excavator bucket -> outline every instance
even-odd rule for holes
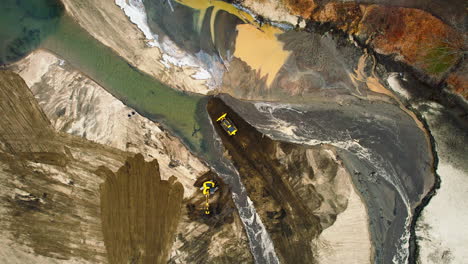
[[[206,215],[210,214],[210,209],[208,201],[205,205],[205,214],[208,214]]]
[[[225,118],[227,114],[228,113],[225,113],[223,114],[215,121],[219,122],[225,119]]]

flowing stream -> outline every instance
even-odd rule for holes
[[[91,36],[71,18],[65,14],[60,14],[63,10],[46,0],[41,0],[38,7],[43,13],[51,14],[49,17],[38,19],[34,17],[29,17],[30,12],[24,11],[23,1],[8,2],[8,9],[0,9],[0,12],[13,12],[20,15],[13,17],[8,15],[6,20],[4,14],[0,13],[0,25],[18,24],[25,29],[19,29],[8,37],[12,41],[3,41],[1,46],[8,47],[2,50],[3,63],[9,63],[20,59],[38,47],[51,51],[59,56],[104,87],[112,94],[127,105],[135,109],[143,115],[153,120],[163,124],[165,128],[181,138],[192,151],[205,158],[208,162],[233,188],[233,198],[246,229],[253,254],[257,263],[278,263],[271,240],[255,210],[242,185],[236,170],[229,161],[218,154],[223,146],[219,145],[215,148],[207,148],[207,141],[218,141],[207,118],[204,101],[200,95],[180,92],[173,89],[133,67],[109,48],[105,46]],[[35,32],[37,25],[42,27],[42,31],[34,38],[27,37],[30,31]],[[51,11],[52,6],[59,9],[56,13]],[[201,129],[199,133],[192,134],[195,129]],[[22,18],[23,24],[14,21]],[[122,118],[126,118],[126,113],[122,113]],[[26,31],[25,35],[19,34]]]
[[[412,121],[396,106],[366,103],[345,109],[337,103],[308,105],[308,108],[268,103],[244,104],[234,99],[226,97],[232,108],[262,132],[276,139],[306,144],[331,144],[343,150],[342,155],[351,171],[360,171],[353,179],[365,198],[369,209],[373,242],[376,248],[376,262],[383,261],[387,263],[397,258],[404,261],[407,255],[405,248],[408,222],[413,207],[422,192],[429,161],[426,157],[430,151],[420,146],[425,146]],[[162,123],[164,127],[182,139],[193,152],[202,157],[221,175],[232,188],[234,201],[246,230],[256,263],[279,263],[272,242],[243,187],[237,171],[222,154],[223,148],[206,114],[206,97],[177,91],[133,67],[110,49],[93,38],[72,19],[65,14],[55,0],[37,0],[34,5],[28,5],[26,0],[6,0],[4,7],[0,9],[0,64],[10,63],[21,58],[38,47],[52,51],[101,85],[120,100],[150,119]],[[180,5],[181,1],[144,1],[148,22],[146,34],[155,41],[159,38],[171,39],[198,62],[202,68],[197,76],[211,75],[214,85],[221,83],[224,69],[233,57],[235,35],[244,36],[248,39],[257,34],[250,26],[256,23],[250,14],[222,1],[184,1],[185,5]],[[311,70],[299,71],[297,65],[313,65],[317,61],[326,59],[331,62],[329,66],[333,76],[348,76],[349,69],[341,66],[346,64],[338,52],[329,38],[318,36],[314,38],[299,32],[288,32],[281,43],[275,38],[279,31],[271,26],[263,26],[262,45],[272,48],[270,52],[283,54],[268,62],[271,67],[258,70],[270,84],[275,84],[273,74],[289,74],[296,79],[305,78],[306,82],[332,86],[336,89],[350,90],[348,82],[341,80],[331,84],[323,77]],[[248,41],[239,41],[237,55],[254,67],[261,67],[263,62],[253,53],[249,51]],[[299,43],[311,43],[303,50],[308,54],[294,54],[292,46]],[[144,11],[142,1],[136,0],[129,2],[136,4]],[[165,46],[170,51],[167,41],[153,44]],[[166,55],[167,63],[178,63]],[[284,73],[280,71],[284,63],[288,68]],[[264,53],[262,58],[268,58],[270,54]],[[315,45],[327,45],[320,49]],[[327,57],[321,52],[329,52]]]

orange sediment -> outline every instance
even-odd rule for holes
[[[283,49],[284,44],[277,39],[276,35],[282,33],[280,29],[267,25],[262,26],[260,29],[250,24],[242,24],[237,26],[238,34],[236,41],[234,56],[239,58],[245,62],[254,69],[259,71],[262,77],[267,76],[266,80],[267,86],[270,86],[282,66],[286,61],[291,53]]]

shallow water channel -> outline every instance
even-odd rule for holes
[[[206,112],[207,97],[177,91],[133,67],[121,57],[92,37],[71,18],[63,13],[63,9],[53,0],[36,0],[31,6],[25,5],[26,0],[6,0],[6,8],[0,8],[0,64],[9,63],[20,59],[38,47],[51,51],[97,82],[117,98],[143,115],[162,124],[169,130],[183,140],[192,151],[207,160],[214,169],[226,179],[233,189],[234,197],[251,242],[251,247],[258,263],[270,263],[275,261],[274,251],[262,231],[262,226],[231,162],[224,157],[222,146],[214,132]],[[226,61],[233,57],[235,38],[245,36],[246,41],[236,42],[237,55],[262,75],[268,73],[266,80],[279,88],[282,84],[313,94],[317,91],[328,93],[352,90],[346,80],[355,55],[354,50],[345,48],[338,50],[331,38],[300,32],[291,31],[281,36],[283,45],[272,45],[271,39],[265,39],[262,45],[272,47],[272,53],[281,50],[284,54],[279,61],[270,61],[268,65],[279,64],[266,70],[258,60],[256,52],[250,52],[250,36],[258,34],[250,28],[252,21],[244,21],[235,15],[237,8],[222,1],[185,1],[188,6],[175,2],[145,1],[150,26],[154,33],[168,36],[182,48],[193,54],[203,51],[206,58],[219,56]],[[242,113],[248,106],[239,107],[238,111],[257,125],[267,121],[274,124],[270,127],[265,125],[265,133],[281,133],[279,124],[287,122],[298,126],[301,138],[297,143],[303,143],[310,140],[331,142],[344,139],[338,131],[344,131],[356,138],[369,141],[369,149],[379,149],[374,146],[386,141],[377,137],[383,135],[382,131],[393,131],[386,126],[373,132],[369,130],[367,125],[358,126],[359,122],[377,123],[371,112],[364,118],[359,119],[353,115],[345,119],[340,106],[333,101],[329,111],[310,110],[304,115],[308,118],[333,114],[330,124],[320,126],[321,118],[303,123],[304,117],[294,119],[298,114],[281,106],[271,112],[277,115],[268,117],[268,112],[256,120],[251,114],[259,110]],[[385,259],[390,260],[397,250],[407,242],[399,240],[403,231],[405,216],[391,214],[404,206],[387,206],[383,198],[375,194],[375,207],[369,201],[372,232],[384,234],[379,249],[392,247]],[[404,169],[398,173],[393,173],[396,180],[402,179],[401,185],[405,187],[410,180],[421,181],[423,168],[413,173],[412,169]],[[386,117],[391,110],[398,112],[388,118],[392,121],[402,112],[395,107],[388,105],[391,109],[381,114]],[[314,70],[324,59],[327,67],[319,75]],[[383,208],[396,220],[392,222],[381,218]],[[397,156],[400,150],[391,151],[383,150],[384,155]],[[241,80],[247,91],[254,90],[248,81]],[[392,164],[398,164],[397,160],[388,166],[382,173],[393,170]],[[387,226],[391,224],[398,232],[391,234]],[[280,83],[273,80],[277,73],[284,81]],[[376,258],[385,258],[377,247]],[[382,184],[376,184],[375,193],[382,190]],[[277,139],[289,141],[293,140],[285,136]],[[240,105],[236,99],[230,99],[234,105]],[[389,187],[388,191],[393,196],[396,191]],[[372,183],[369,178],[363,177],[362,181]],[[408,125],[405,129],[412,130],[413,126]],[[348,126],[340,127],[345,120]],[[126,113],[122,113],[122,118],[127,118]],[[252,83],[259,83],[253,77]],[[416,198],[419,191],[413,192]],[[340,117],[344,121],[336,122]],[[427,154],[424,148],[421,153]],[[171,11],[175,6],[175,14]],[[242,23],[247,26],[238,27]]]
[[[40,22],[48,29],[39,34],[39,38],[34,38],[30,44],[27,39],[20,41],[14,40],[24,38],[21,34],[9,36],[14,42],[5,42],[11,47],[3,51],[9,59],[2,63],[10,63],[18,60],[37,48],[44,48],[54,53],[91,78],[120,100],[146,117],[163,124],[165,128],[169,130],[183,140],[192,151],[205,158],[214,169],[230,182],[236,195],[234,200],[239,207],[241,217],[246,225],[247,232],[250,238],[251,247],[257,263],[275,263],[274,251],[271,243],[264,244],[268,236],[251,203],[237,176],[237,172],[221,154],[222,148],[218,141],[206,112],[207,97],[175,90],[133,67],[121,57],[95,39],[66,14],[60,13]],[[15,3],[11,2],[9,8],[20,14],[23,7],[20,1]],[[47,8],[51,8],[50,1],[44,0],[39,0],[38,5],[46,12]],[[21,31],[28,32],[29,28],[33,28],[37,20],[31,20],[31,24],[23,24]],[[14,53],[15,43],[22,43],[22,53]],[[2,24],[19,23],[12,17],[8,22],[0,21]],[[27,11],[21,19],[30,19]],[[122,118],[127,118],[127,113],[122,113]],[[0,9],[3,13],[7,9]]]

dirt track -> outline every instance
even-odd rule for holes
[[[272,238],[276,251],[282,263],[314,263],[314,257],[312,249],[312,241],[319,235],[321,231],[334,223],[336,216],[346,208],[347,202],[338,194],[343,190],[337,189],[335,179],[340,164],[322,147],[308,147],[295,144],[274,141],[264,136],[241,118],[218,98],[214,98],[209,101],[207,108],[213,122],[223,113],[228,113],[228,117],[232,120],[239,130],[235,136],[228,136],[217,123],[215,128],[227,150],[226,155],[233,160],[250,197],[266,228]],[[328,187],[316,190],[320,178]],[[308,157],[312,155],[314,157],[312,161]]]

